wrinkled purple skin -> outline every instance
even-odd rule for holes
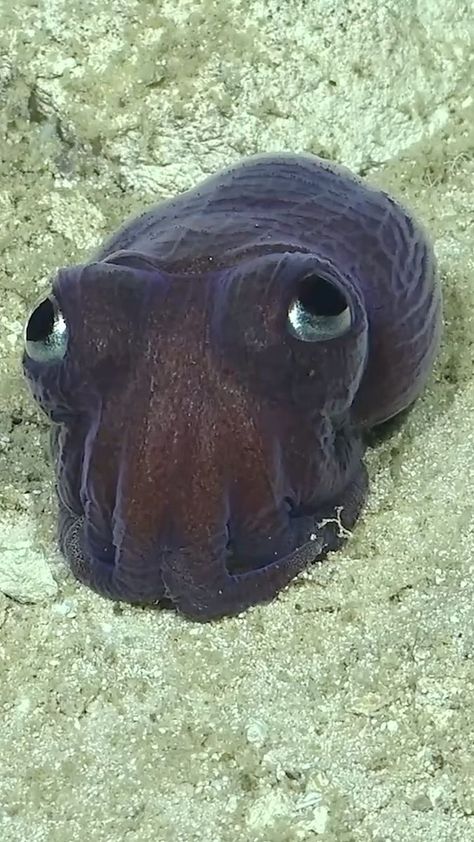
[[[310,562],[341,545],[343,530],[353,527],[366,497],[367,479],[363,461],[362,433],[411,405],[426,383],[439,342],[442,309],[432,249],[422,229],[395,201],[339,168],[314,156],[281,154],[251,157],[223,171],[175,199],[165,201],[131,221],[109,239],[92,262],[59,270],[52,289],[69,330],[66,356],[53,363],[36,363],[25,352],[24,367],[35,398],[54,423],[53,449],[57,474],[60,546],[77,578],[104,596],[136,603],[170,602],[184,614],[201,621],[239,612],[256,603],[269,600]],[[319,342],[300,341],[288,332],[287,313],[302,278],[313,275],[325,277],[345,296],[352,322],[343,336]]]

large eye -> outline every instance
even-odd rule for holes
[[[315,342],[333,339],[345,333],[351,325],[351,313],[345,296],[338,287],[328,280],[317,275],[310,275],[299,282],[297,295],[292,301],[288,310],[288,329],[291,335],[302,341]]]
[[[56,362],[61,360],[66,353],[68,341],[68,328],[54,296],[50,295],[39,303],[33,310],[26,324],[24,332],[24,342],[27,355],[36,362]]]

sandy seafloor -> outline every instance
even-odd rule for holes
[[[1,318],[0,423],[0,586],[8,595],[0,600],[0,838],[5,842],[120,842],[214,842],[320,840],[327,842],[467,842],[474,839],[474,103],[474,17],[471,3],[431,0],[319,0],[275,2],[169,2],[29,0],[16,4],[0,3],[0,314]],[[301,577],[273,603],[219,623],[197,626],[175,614],[111,604],[74,583],[55,549],[52,474],[47,453],[47,428],[26,391],[19,366],[24,317],[56,266],[84,258],[104,235],[135,210],[193,185],[199,178],[247,153],[282,149],[314,151],[347,164],[412,205],[434,236],[445,297],[446,328],[441,356],[429,388],[399,431],[368,453],[371,487],[367,508],[345,549]]]

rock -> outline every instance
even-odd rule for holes
[[[57,585],[44,555],[35,545],[31,521],[26,516],[18,516],[13,524],[10,520],[3,520],[0,524],[0,591],[18,602],[27,603],[36,603],[55,596],[57,592]]]

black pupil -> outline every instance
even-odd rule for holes
[[[347,303],[342,293],[330,282],[323,278],[316,276],[309,276],[301,281],[299,288],[299,292],[298,299],[303,309],[308,313],[315,316],[321,316],[332,317],[340,315],[347,308]]]
[[[27,324],[26,337],[27,341],[34,342],[43,342],[49,338],[53,330],[54,322],[54,308],[52,303],[48,298],[41,302],[31,315]]]

